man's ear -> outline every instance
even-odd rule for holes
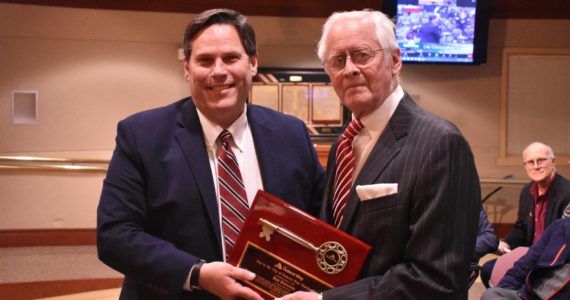
[[[400,50],[399,48],[392,51],[391,55],[392,65],[392,74],[395,75],[399,74],[402,66],[402,62],[400,54]]]
[[[250,70],[252,74],[252,76],[256,76],[258,68],[258,56],[257,52],[249,58],[249,64]]]
[[[184,59],[183,61],[184,75],[185,80],[188,81],[190,80],[190,68],[188,59]]]

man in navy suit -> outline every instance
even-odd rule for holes
[[[231,10],[215,9],[201,13],[187,26],[184,37],[184,75],[189,84],[192,96],[163,107],[135,114],[119,123],[115,149],[104,184],[98,210],[97,241],[100,260],[126,275],[120,299],[232,299],[237,298],[262,299],[256,292],[239,284],[239,280],[252,280],[256,274],[224,263],[226,252],[222,222],[218,183],[216,154],[221,143],[217,137],[226,130],[233,136],[229,145],[237,160],[250,206],[258,189],[262,189],[312,214],[318,214],[322,197],[322,180],[324,172],[318,160],[304,123],[299,120],[268,109],[246,103],[258,64],[254,31],[245,16]]]
[[[399,75],[402,63],[398,46],[395,39],[393,22],[381,12],[366,10],[332,14],[324,25],[318,49],[318,54],[342,103],[351,110],[354,119],[359,119],[363,126],[352,142],[354,157],[354,170],[346,204],[338,228],[371,245],[373,249],[356,282],[328,290],[322,294],[299,292],[283,297],[289,300],[312,299],[467,299],[468,267],[473,257],[478,226],[478,217],[481,209],[480,187],[472,153],[466,140],[454,125],[423,110],[403,90],[399,83]],[[339,146],[335,143],[330,153],[327,168],[327,180],[321,218],[332,224],[336,222],[337,208],[343,206],[333,203],[336,186],[337,161],[344,165],[341,155],[335,157]]]

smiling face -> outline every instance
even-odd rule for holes
[[[370,62],[365,65],[357,66],[352,63],[351,58],[347,59],[345,67],[339,70],[327,70],[334,88],[342,103],[358,117],[364,116],[377,109],[398,85],[398,76],[401,66],[400,53],[398,49],[390,53],[386,50],[378,51]],[[346,19],[340,20],[332,27],[326,40],[326,51],[324,59],[339,55],[347,55],[359,50],[375,50],[384,48],[377,39],[375,24],[371,19]],[[385,59],[385,55],[391,56]]]
[[[194,102],[197,107],[208,119],[225,128],[229,127],[242,113],[251,87],[252,77],[257,73],[257,55],[250,57],[246,54],[237,31],[232,25],[224,24],[215,24],[203,30],[193,40],[190,57],[184,61],[185,79],[189,82],[191,94]]]
[[[546,186],[553,177],[556,171],[556,167],[555,165],[556,161],[552,154],[545,145],[538,143],[534,143],[527,147],[523,153],[523,160],[527,174],[532,181],[536,182],[540,185]]]

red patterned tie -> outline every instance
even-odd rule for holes
[[[222,219],[222,225],[227,259],[230,255],[234,245],[249,209],[246,192],[241,175],[236,157],[231,149],[230,141],[232,137],[230,132],[223,130],[219,137],[221,144],[218,150],[218,174],[219,192],[221,201]]]
[[[335,188],[333,198],[333,218],[334,224],[337,228],[342,221],[345,208],[352,185],[352,181],[355,159],[352,145],[354,137],[357,135],[364,126],[359,119],[353,119],[347,127],[342,135],[337,149],[336,156]]]

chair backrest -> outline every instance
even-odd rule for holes
[[[514,264],[518,259],[527,253],[529,247],[518,247],[513,250],[497,258],[497,260],[493,268],[490,279],[490,287],[496,287],[505,274]]]
[[[479,276],[481,268],[482,267],[478,265],[478,262],[471,262],[469,268],[468,283],[467,288],[469,289],[473,284]]]

